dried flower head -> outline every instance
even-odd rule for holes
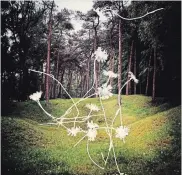
[[[86,107],[91,110],[94,111],[99,111],[100,110],[98,106],[94,104],[86,104]]]
[[[127,73],[129,74],[129,78],[133,79],[135,83],[138,83],[139,81],[140,80],[136,79],[135,75],[130,71]]]
[[[97,60],[99,62],[105,62],[108,56],[106,52],[107,51],[103,51],[102,52],[101,47],[97,47],[99,48],[94,52],[95,60]]]
[[[94,141],[97,135],[97,130],[95,129],[88,129],[87,135],[88,137],[89,142],[90,141]]]
[[[99,125],[95,123],[92,122],[94,121],[89,122],[89,120],[87,123],[87,127],[90,129],[94,129],[99,128]]]
[[[100,86],[98,89],[98,94],[101,98],[102,99],[107,99],[113,95],[111,92],[112,88],[112,86],[110,85],[107,86],[107,84],[103,84],[101,88]]]
[[[103,73],[105,76],[109,76],[111,78],[117,78],[118,75],[111,71],[105,71],[104,69]]]
[[[116,128],[116,138],[120,138],[120,139],[124,141],[122,142],[125,142],[124,139],[128,134],[129,130],[130,129],[124,126],[119,126],[121,127]]]
[[[28,97],[30,98],[30,99],[35,101],[39,101],[41,97],[42,93],[42,91],[34,93]]]
[[[68,135],[74,136],[78,135],[76,134],[81,131],[81,128],[79,127],[71,127],[73,128],[66,130],[68,131]]]

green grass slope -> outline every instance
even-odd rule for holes
[[[63,128],[54,126],[39,125],[42,123],[48,122],[49,118],[44,114],[35,102],[27,101],[29,102],[14,103],[9,106],[7,115],[2,117],[1,123],[2,155],[2,174],[5,175],[59,175],[63,174],[68,175],[88,175],[95,174],[106,175],[117,174],[117,169],[115,165],[113,155],[110,156],[109,161],[104,170],[100,169],[93,164],[89,158],[86,151],[86,139],[82,141],[79,145],[73,147],[76,142],[84,135],[80,133],[77,137],[71,137],[67,135],[67,131]],[[180,169],[181,139],[181,106],[173,107],[166,103],[162,103],[155,105],[151,103],[151,98],[137,95],[122,96],[123,105],[122,103],[123,123],[130,128],[129,134],[126,138],[126,144],[118,139],[114,139],[114,144],[120,169],[128,175],[177,175],[181,174]],[[101,151],[106,156],[109,145],[109,141],[108,137],[104,131],[99,131],[96,140],[90,144],[90,151],[92,156],[97,163],[104,166],[101,155]],[[49,112],[55,116],[61,116],[72,104],[71,100],[56,99],[51,101],[51,105],[47,108],[44,101],[42,104]],[[115,96],[103,102],[106,112],[108,121],[110,124],[117,108],[117,97]],[[89,111],[84,107],[88,103],[93,103],[100,104],[98,99],[92,98],[79,103],[80,115],[87,115]],[[100,126],[104,126],[104,120],[102,116],[92,118]],[[74,117],[77,109],[73,109],[69,116]],[[120,124],[119,118],[114,124],[117,128]],[[76,101],[80,99],[73,99]]]

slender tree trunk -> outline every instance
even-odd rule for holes
[[[112,70],[110,71],[114,72],[114,49],[112,47],[111,51],[110,62],[110,66],[109,70]],[[113,78],[110,78],[110,84],[112,87],[113,82]]]
[[[146,87],[145,94],[145,95],[149,95],[148,94],[149,80],[150,74],[150,69],[151,61],[152,53],[151,51],[148,65],[147,79]]]
[[[130,55],[128,61],[128,72],[131,71],[131,65],[132,59],[133,49],[133,45],[134,41],[132,41]],[[126,95],[132,94],[131,93],[131,86],[130,82],[129,82],[126,87]],[[129,81],[129,76],[128,79]]]
[[[156,85],[156,45],[154,48],[154,63],[153,76],[153,84],[152,97],[152,101],[155,101]]]
[[[121,105],[121,94],[122,92],[120,94],[120,91],[122,84],[121,85],[122,81],[122,28],[121,19],[119,19],[119,49],[118,64],[118,105]]]
[[[95,79],[96,77],[95,84],[95,91],[97,91],[98,87],[98,77],[99,65],[97,61],[96,60],[95,69]],[[97,49],[97,31],[95,26],[94,30],[95,34],[94,39],[94,53]],[[98,97],[98,95],[95,96]]]
[[[69,94],[71,93],[71,89],[72,79],[72,74],[71,70],[69,70],[68,77],[68,79],[67,90]]]
[[[62,98],[62,89],[60,85],[59,85],[58,89],[58,93],[57,97],[60,98]],[[62,85],[63,83],[63,79],[65,71],[65,67],[61,72],[61,78],[60,81]]]
[[[134,74],[136,77],[136,68],[137,70],[136,63],[136,46],[135,46],[134,59]],[[134,94],[136,94],[136,83],[134,83]]]
[[[46,73],[49,74],[50,74],[50,56],[51,50],[50,52],[51,48],[51,43],[52,27],[52,13],[54,2],[53,0],[50,13],[48,28],[48,44],[47,59],[47,64],[46,69],[47,67]],[[49,80],[49,76],[46,76],[46,104],[50,103],[49,102],[49,82],[50,84]]]
[[[89,84],[90,80],[89,82],[90,78],[90,59],[88,57],[87,66],[87,76],[86,80],[87,82],[86,87],[86,91],[90,90],[89,89]]]

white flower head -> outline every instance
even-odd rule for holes
[[[28,97],[30,98],[30,99],[35,101],[39,101],[41,97],[42,93],[42,91],[34,93]]]
[[[94,104],[86,104],[86,107],[91,110],[94,111],[99,111],[100,110],[98,106]]]
[[[103,73],[105,76],[109,76],[111,78],[117,78],[118,75],[111,71],[105,71],[104,69]]]
[[[102,99],[106,99],[110,98],[113,94],[111,93],[112,87],[113,86],[109,85],[107,87],[107,84],[103,84],[101,88],[100,86],[98,89],[98,94],[101,98]]]
[[[102,51],[100,46],[99,48],[98,46],[98,49],[94,52],[95,60],[97,60],[99,62],[105,62],[107,59],[108,55],[107,55],[106,51]]]
[[[78,132],[81,132],[81,128],[79,127],[71,127],[73,128],[66,130],[68,131],[68,135],[75,136],[76,136]]]
[[[99,125],[95,123],[92,122],[94,121],[89,122],[89,120],[87,123],[87,127],[90,129],[94,129],[99,128]]]
[[[129,78],[133,79],[136,84],[139,82],[138,78],[137,80],[134,74],[130,71],[127,73],[129,74]]]
[[[89,142],[90,141],[94,141],[97,135],[97,130],[95,129],[88,129],[87,135],[88,137]]]
[[[124,141],[122,142],[125,142],[124,138],[128,135],[129,130],[130,129],[124,126],[119,126],[121,127],[116,128],[116,138],[120,138],[120,139]]]

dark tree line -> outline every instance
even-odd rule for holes
[[[145,94],[153,97],[153,101],[157,97],[175,98],[180,100],[181,94],[181,2],[163,1],[155,2],[135,1],[126,7],[123,1],[101,1],[95,2],[93,7],[101,10],[108,9],[103,12],[109,20],[102,22],[97,12],[92,9],[86,14],[79,12],[74,12],[67,9],[57,10],[54,1],[45,2],[27,1],[1,1],[1,18],[2,22],[1,33],[1,57],[2,67],[1,71],[2,99],[7,100],[27,100],[29,95],[36,91],[43,90],[45,99],[54,98],[69,98],[62,88],[50,78],[46,78],[46,76],[29,71],[29,69],[34,69],[40,71],[49,72],[60,81],[69,93],[74,97],[81,97],[89,90],[93,82],[93,62],[92,53],[100,46],[108,52],[108,60],[103,64],[96,64],[96,89],[106,81],[101,75],[104,69],[111,70],[119,74],[118,79],[111,79],[110,83],[113,87],[113,92],[117,94],[121,87],[128,78],[128,71],[133,72],[139,80],[138,86],[132,82],[123,90],[122,94]],[[131,21],[123,20],[112,12],[114,11],[119,15],[126,18],[131,18],[140,16],[159,8],[164,8],[164,9],[140,19]],[[70,18],[76,18],[83,21],[83,26],[82,30],[75,32],[71,29],[75,28],[70,22]]]

